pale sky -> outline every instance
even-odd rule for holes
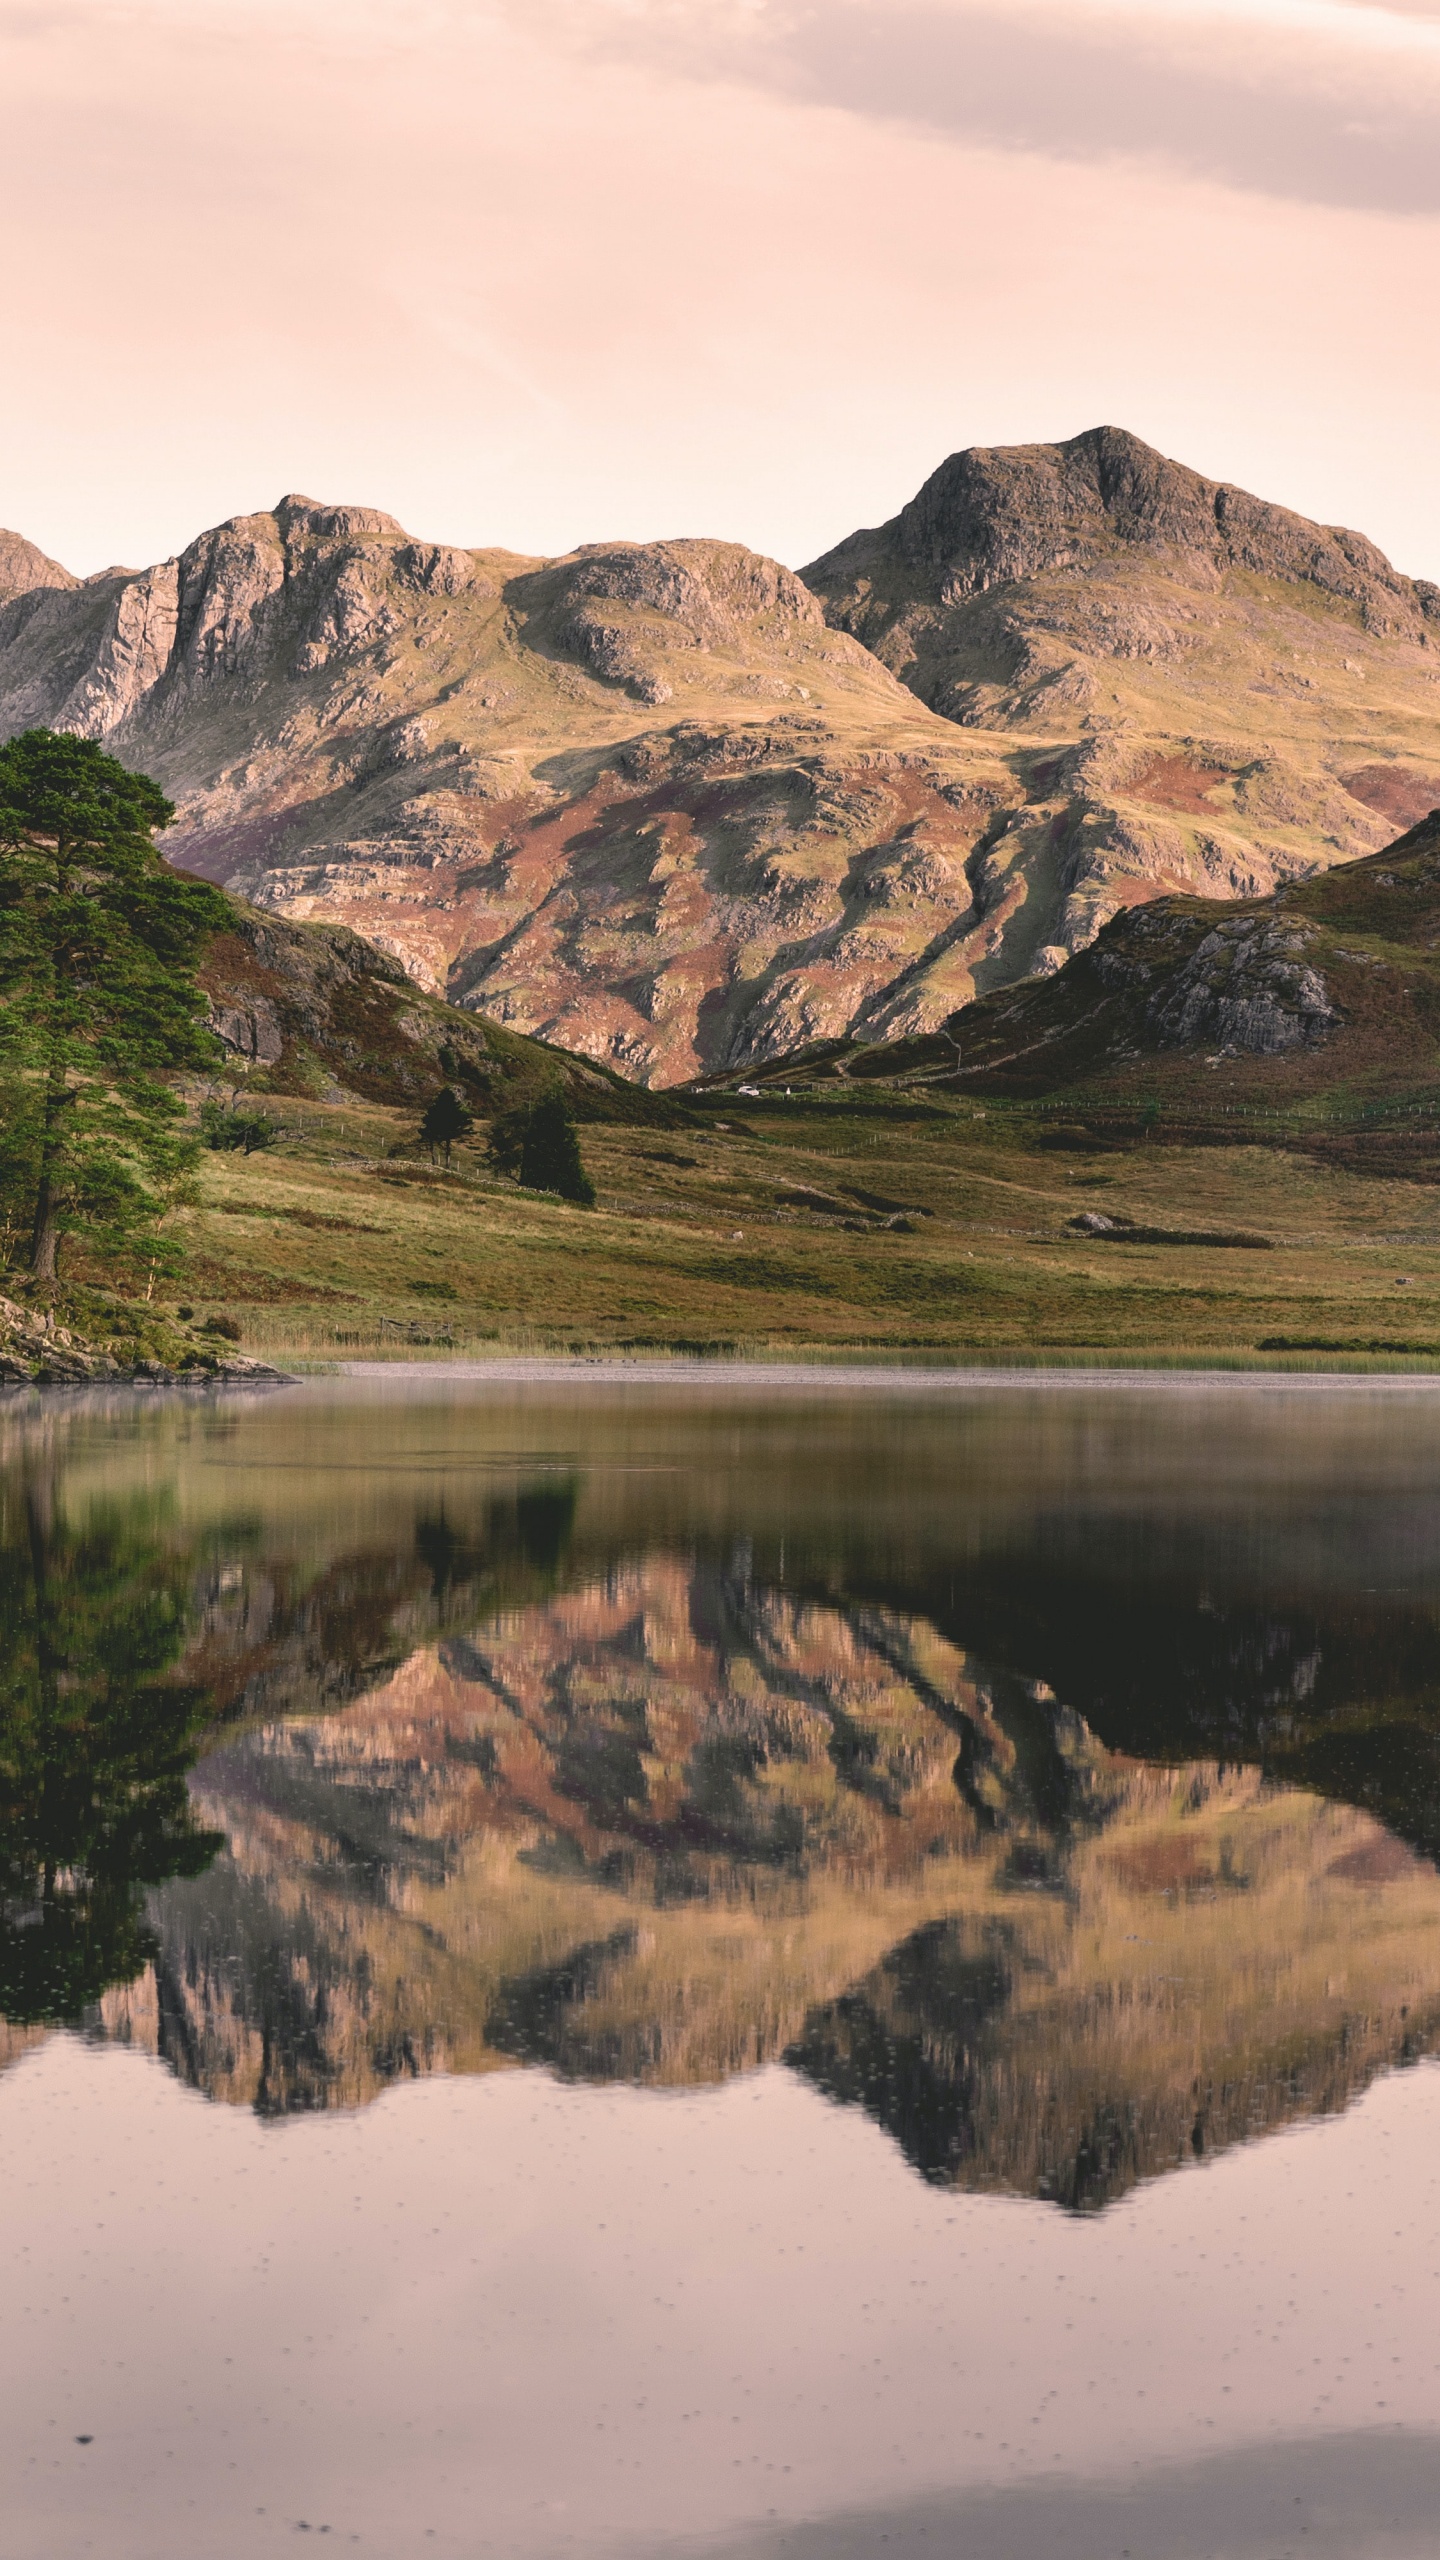
[[[799,565],[856,526],[887,517],[958,446],[1060,438],[1101,422],[1123,425],[1210,474],[1372,535],[1405,570],[1440,577],[1440,0],[733,0],[0,0],[0,255],[4,280],[0,517],[79,571],[165,556],[221,517],[271,504],[286,490],[386,507],[422,536],[550,553],[587,540],[705,533],[738,539]]]

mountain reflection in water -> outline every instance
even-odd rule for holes
[[[342,1443],[309,1406],[308,1475],[281,1474],[304,1405],[230,1416],[153,1416],[117,1460],[102,1416],[12,1437],[0,1491],[5,1627],[0,1725],[0,1996],[13,2052],[56,2023],[153,2050],[206,2095],[274,2115],[364,2103],[404,2076],[544,2065],[571,2079],[695,2087],[781,2058],[837,2101],[867,2109],[926,2178],[1095,2207],[1183,2161],[1349,2099],[1379,2072],[1440,2042],[1440,1621],[1417,1573],[1388,1595],[1324,1571],[1335,1516],[1307,1493],[1283,1556],[1258,1533],[1241,1451],[1231,1514],[1185,1476],[1105,1518],[1105,1451],[992,1452],[994,1499],[945,1492],[912,1426],[889,1475],[872,1464],[839,1508],[825,1452],[793,1444],[782,1482],[755,1464],[762,1425],[734,1412],[719,1484],[712,1416],[651,1421],[643,1449],[576,1414],[447,1417],[437,1461],[434,1412],[350,1413]]]

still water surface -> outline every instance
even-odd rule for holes
[[[0,2560],[248,2560],[316,2536],[375,2554],[962,2555],[969,2560],[1440,2551],[1440,1737],[1440,1390],[1431,1385],[534,1372],[357,1376],[243,1400],[12,1400],[0,1421]]]

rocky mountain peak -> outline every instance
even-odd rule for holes
[[[67,570],[18,533],[0,527],[0,606],[38,590],[50,589],[73,590],[80,582]]]
[[[741,622],[773,614],[815,627],[823,624],[823,612],[813,593],[787,568],[738,544],[688,539],[585,547],[556,565],[556,574],[568,595],[606,598],[673,619],[700,635],[731,636]]]
[[[1123,428],[1102,425],[1060,444],[967,449],[949,457],[889,524],[853,535],[803,573],[815,590],[836,601],[857,578],[935,605],[953,606],[998,587],[1120,563],[1127,554],[1150,554],[1201,587],[1216,587],[1228,570],[1312,585],[1338,601],[1360,607],[1368,623],[1416,635],[1427,618],[1440,624],[1440,590],[1400,575],[1373,543],[1347,529],[1322,526],[1172,461]]]
[[[763,634],[782,645],[797,632],[824,633],[824,613],[817,599],[792,571],[737,544],[685,539],[589,546],[512,584],[511,598],[531,642],[579,658],[599,680],[625,685],[638,700],[654,704],[672,700],[675,689],[663,663],[676,652],[727,650],[741,654]]]
[[[1058,968],[1121,909],[1175,891],[1240,900],[1379,847],[1440,797],[1440,591],[1402,578],[1362,537],[1315,525],[1170,461],[1124,430],[1104,426],[1067,442],[954,454],[888,526],[855,535],[802,578],[738,543],[696,537],[593,543],[551,561],[416,539],[390,514],[296,493],[203,532],[172,560],[75,582],[27,543],[0,552],[0,736],[39,722],[93,737],[160,779],[179,807],[171,857],[287,918],[348,924],[434,994],[658,1085],[786,1054],[808,1041],[930,1032],[977,993]]]
[[[383,511],[357,506],[337,506],[294,493],[281,498],[273,511],[273,519],[284,539],[307,535],[329,540],[352,540],[367,537],[404,543],[409,537],[397,520]]]

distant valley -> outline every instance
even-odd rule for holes
[[[416,541],[380,512],[295,499],[204,534],[175,561],[78,580],[17,536],[0,535],[0,732],[43,722],[90,736],[159,778],[180,806],[169,854],[286,920],[325,919],[358,930],[427,991],[654,1087],[756,1066],[818,1041],[923,1039],[972,998],[1056,969],[1123,909],[1175,891],[1243,900],[1381,848],[1440,801],[1440,590],[1399,575],[1363,537],[1319,527],[1182,469],[1116,429],[1061,444],[953,456],[891,525],[849,537],[802,577],[730,543],[596,544],[552,563]]]

